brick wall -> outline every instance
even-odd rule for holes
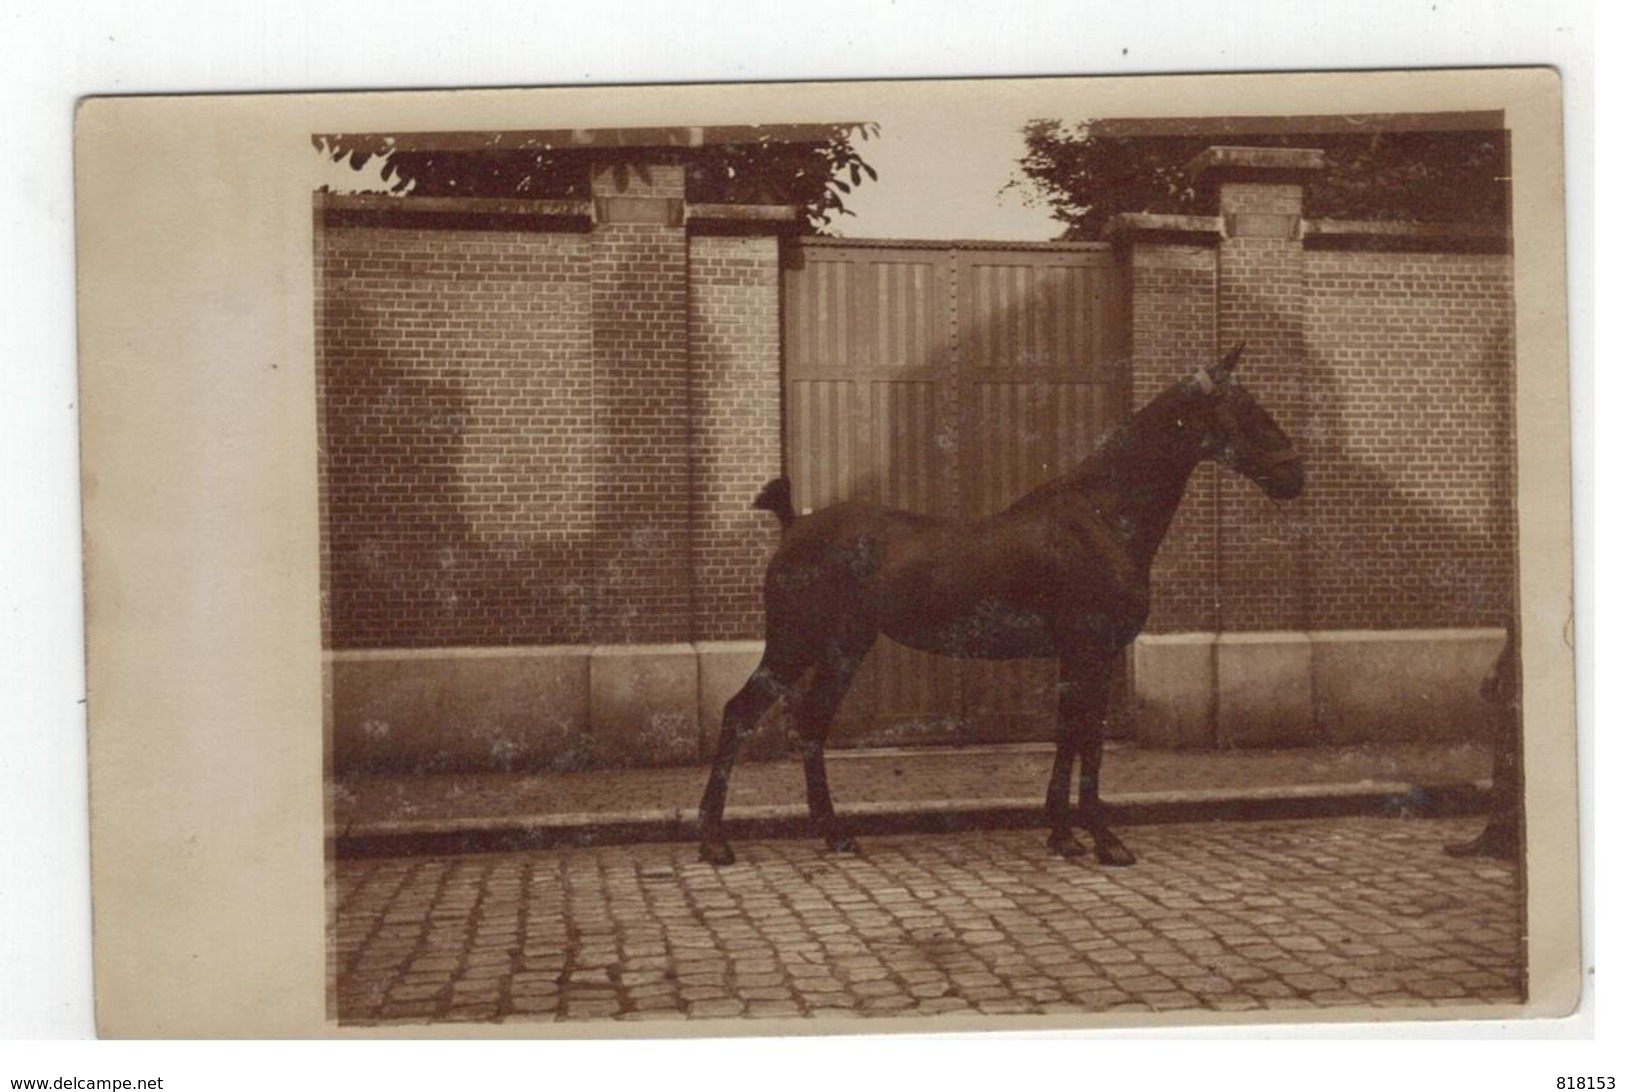
[[[328,226],[317,232],[318,301],[317,356],[323,449],[324,557],[328,572],[324,617],[328,643],[338,648],[567,643],[586,640],[591,581],[591,382],[586,241],[578,235]]]
[[[350,225],[330,220],[318,229],[316,264],[325,635],[329,648],[354,648],[676,642],[760,638],[760,579],[779,534],[775,520],[749,506],[764,482],[781,472],[779,257],[776,237],[689,236],[680,225],[601,223],[591,234]],[[617,195],[670,197],[672,171],[633,175]]]
[[[1301,421],[1304,302],[1303,297],[1303,251],[1296,224],[1303,204],[1301,185],[1225,182],[1220,188],[1220,208],[1231,224],[1218,248],[1217,352],[1244,341],[1247,348],[1236,375],[1291,437],[1297,435]],[[1306,629],[1301,510],[1274,505],[1253,482],[1227,471],[1220,476],[1218,506],[1220,525],[1218,630]]]
[[[1169,384],[1192,373],[1196,364],[1211,358],[1214,342],[1217,266],[1213,247],[1144,243],[1131,248],[1130,309],[1134,408],[1143,407]],[[1151,632],[1210,631],[1217,627],[1217,525],[1215,519],[1217,471],[1206,464],[1196,471],[1154,566],[1152,612],[1146,628]]]
[[[1313,520],[1311,618],[1316,629],[1501,625],[1512,602],[1516,551],[1513,504],[1513,325],[1510,259],[1502,255],[1309,251],[1307,262],[1305,338],[1313,392],[1302,440],[1312,469],[1307,500]]]
[[[1172,379],[1240,340],[1248,342],[1239,377],[1296,442],[1306,458],[1308,486],[1302,499],[1277,506],[1238,475],[1205,467],[1197,472],[1156,563],[1149,632],[1437,628],[1502,625],[1511,607],[1516,559],[1512,434],[1512,284],[1506,255],[1399,249],[1388,236],[1382,249],[1360,250],[1345,237],[1330,244],[1305,243],[1296,216],[1302,191],[1296,183],[1225,182],[1214,188],[1224,228],[1210,243],[1180,246],[1147,234],[1130,242],[1135,405],[1143,405]]]
[[[590,234],[326,224],[316,236],[326,640],[335,648],[654,642],[759,638],[761,572],[779,537],[775,521],[748,504],[782,463],[778,244],[771,238],[693,236],[665,223],[602,223]],[[1135,406],[1236,338],[1250,342],[1241,376],[1296,438],[1308,461],[1309,489],[1301,500],[1277,507],[1228,472],[1199,469],[1156,565],[1151,632],[1499,625],[1513,589],[1511,281],[1505,255],[1307,250],[1299,239],[1229,239],[1220,245],[1138,241],[1129,247]],[[674,181],[658,172],[650,191]]]
[[[605,644],[678,642],[691,639],[691,590],[689,445],[691,423],[687,283],[688,239],[680,223],[613,222],[596,224],[591,237],[591,296],[594,424],[593,483],[595,580],[593,599],[593,640]],[[669,198],[682,193],[682,167],[658,164],[642,172],[599,171],[593,180],[594,192],[632,198]]]
[[[779,300],[780,284],[779,246],[776,238],[698,237],[691,240],[690,261],[694,524],[694,633],[697,640],[759,639],[762,635],[760,580],[781,533],[775,518],[749,507],[763,484],[781,472],[782,454]]]

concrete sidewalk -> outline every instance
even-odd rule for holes
[[[331,785],[334,851],[340,857],[482,852],[565,845],[593,845],[697,839],[696,809],[707,771],[702,766],[560,773],[475,773],[345,779]],[[1109,743],[1102,773],[1103,794],[1115,824],[1319,817],[1362,814],[1457,815],[1483,810],[1491,767],[1489,750],[1479,744],[1400,744],[1213,751],[1159,751]],[[1053,748],[1038,743],[1006,746],[830,751],[829,779],[838,810],[855,835],[1039,827]],[[740,763],[732,781],[727,818],[730,838],[811,837],[800,762]]]

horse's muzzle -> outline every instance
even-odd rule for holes
[[[1262,484],[1268,496],[1278,500],[1289,500],[1298,497],[1303,491],[1305,484],[1305,472],[1302,458],[1298,458],[1275,465]]]

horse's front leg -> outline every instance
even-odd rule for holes
[[[1076,755],[1075,740],[1068,729],[1065,708],[1067,704],[1066,688],[1063,684],[1056,754],[1046,794],[1045,815],[1051,829],[1047,844],[1051,852],[1059,856],[1076,856],[1086,853],[1087,849],[1072,834],[1070,799],[1071,772]]]
[[[1048,843],[1051,851],[1063,856],[1075,856],[1087,851],[1072,835],[1066,813],[1067,780],[1074,754],[1079,762],[1078,823],[1090,833],[1097,861],[1104,865],[1121,866],[1135,864],[1135,857],[1108,827],[1099,794],[1099,779],[1109,698],[1110,660],[1082,655],[1064,657],[1060,665],[1059,710],[1059,743],[1045,808],[1052,827]]]
[[[1112,866],[1127,866],[1136,863],[1136,857],[1106,825],[1104,809],[1099,796],[1099,777],[1103,751],[1103,730],[1106,710],[1103,704],[1100,717],[1091,721],[1091,729],[1080,750],[1079,797],[1079,822],[1089,830],[1094,843],[1096,859],[1102,864]]]

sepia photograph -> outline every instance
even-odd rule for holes
[[[767,1035],[1510,1018],[1571,1012],[1580,976],[1561,162],[1551,160],[1560,85],[1550,71],[814,84],[88,102],[79,123],[90,670],[122,715],[91,714],[99,1017],[106,1034]],[[134,473],[126,416],[173,428],[186,476],[164,490],[189,525],[223,537],[208,570],[268,573],[208,682],[247,719],[210,737],[201,705],[134,670],[128,607],[149,594],[125,559],[154,547],[153,528],[96,492]],[[160,769],[265,847],[252,867],[292,876],[273,912],[233,859],[126,827]],[[125,402],[141,370],[118,366],[145,321],[131,280],[143,240],[197,308],[184,368]],[[149,232],[97,178],[203,130],[214,150],[195,210],[156,199]],[[190,944],[158,874],[179,867],[218,876],[223,922],[276,918],[261,951],[218,937],[215,970],[175,968]],[[209,420],[253,421],[218,453],[263,501],[241,531],[216,523]],[[184,641],[202,641],[220,601],[172,604]],[[237,795],[219,762],[240,762],[267,791]],[[252,343],[251,379],[227,375],[230,346]],[[228,258],[212,223],[252,240]],[[162,747],[130,728],[162,719]],[[158,226],[196,216],[186,240]]]

